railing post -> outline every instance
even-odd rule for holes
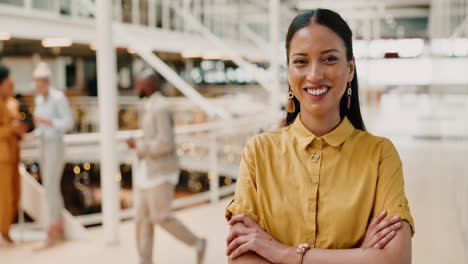
[[[157,17],[156,14],[157,14],[156,9],[156,0],[148,0],[148,23],[149,27],[154,28],[155,28],[157,23],[156,22]]]
[[[60,0],[53,0],[52,4],[53,12],[58,15],[60,15]]]
[[[162,0],[162,28],[166,30],[170,30],[170,0]]]
[[[117,22],[122,22],[122,12],[123,14],[122,7],[122,0],[114,0],[114,16]]]
[[[219,163],[218,154],[218,149],[216,132],[214,130],[210,135],[210,148],[209,152],[210,158],[210,170],[209,174],[210,178],[210,188],[209,186],[210,194],[210,201],[213,203],[219,201],[219,182],[218,167]]]
[[[132,0],[132,23],[136,25],[139,25],[140,23],[140,9],[139,0]]]
[[[32,9],[32,0],[25,0],[24,2],[24,6],[27,11],[31,11]]]
[[[270,12],[270,29],[269,33],[270,37],[270,68],[269,72],[271,77],[271,86],[270,105],[272,109],[272,113],[275,114],[280,110],[279,92],[280,88],[279,72],[280,68],[279,55],[279,27],[279,16],[280,0],[270,0],[269,10]]]

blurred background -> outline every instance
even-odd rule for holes
[[[27,143],[22,145],[22,211],[11,233],[21,246],[10,249],[0,248],[0,263],[103,263],[137,263],[133,225],[132,154],[126,147],[125,139],[139,136],[140,101],[131,88],[137,75],[144,67],[154,67],[165,79],[163,91],[173,105],[178,147],[182,168],[173,206],[177,216],[197,233],[209,238],[207,263],[226,263],[224,241],[227,230],[224,218],[224,208],[233,195],[240,155],[247,140],[255,134],[277,128],[285,115],[284,108],[287,102],[287,77],[284,41],[288,25],[299,12],[320,7],[335,10],[345,18],[354,33],[354,45],[363,115],[369,133],[390,138],[396,145],[403,160],[407,194],[416,225],[416,234],[413,240],[413,263],[468,264],[468,0],[128,0],[110,0],[113,20],[112,41],[115,48],[115,65],[108,65],[115,73],[115,87],[98,87],[98,76],[96,15],[104,11],[96,9],[95,0],[0,0],[0,62],[10,67],[21,104],[22,119],[28,119],[34,108],[34,93],[32,72],[39,61],[46,61],[52,68],[52,84],[67,95],[75,118],[74,128],[65,136],[66,164],[61,185],[68,213],[69,230],[76,238],[46,252],[33,253],[29,246],[46,235],[41,231],[41,182],[37,144]],[[115,230],[118,235],[113,247],[102,230],[102,196],[100,166],[100,122],[98,96],[112,96],[108,89],[117,90],[116,107],[118,127],[116,135],[118,175],[111,175],[121,187],[111,195],[120,202],[114,217],[122,220]],[[195,253],[158,228],[155,252],[156,263],[191,263]]]

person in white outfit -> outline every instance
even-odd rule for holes
[[[154,225],[159,225],[182,242],[195,248],[197,253],[197,263],[202,263],[206,246],[206,239],[198,238],[182,223],[171,214],[171,204],[174,192],[179,176],[179,167],[170,108],[169,104],[160,91],[160,80],[157,74],[151,69],[146,69],[138,77],[135,84],[135,91],[142,98],[147,98],[144,103],[143,115],[140,119],[141,127],[143,131],[143,139],[136,141],[130,138],[127,142],[129,148],[135,150],[138,157],[138,164],[137,169],[134,173],[134,190],[136,194],[136,235],[140,264],[153,264],[153,255]]]
[[[64,93],[50,86],[51,71],[46,63],[40,62],[33,73],[34,82],[36,91],[35,103],[34,120],[36,127],[34,135],[38,137],[40,144],[40,159],[39,163],[40,167],[42,184],[44,185],[47,201],[47,206],[48,226],[47,237],[37,249],[44,249],[52,246],[64,239],[64,229],[62,215],[62,211],[64,207],[61,189],[61,181],[64,165],[64,145],[63,138],[66,131],[71,129],[73,125],[73,120],[67,99]]]

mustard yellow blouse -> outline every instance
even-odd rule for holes
[[[327,135],[318,138],[303,126],[299,115],[291,125],[272,132],[257,135],[250,140],[243,152],[234,199],[226,209],[227,220],[233,215],[246,213],[253,217],[261,227],[281,243],[295,247],[300,243],[307,243],[312,247],[334,249],[344,249],[357,247],[364,238],[369,222],[383,210],[388,210],[387,218],[397,215],[409,223],[414,233],[414,225],[404,190],[404,181],[402,171],[402,164],[396,149],[388,139],[374,136],[361,130],[355,129],[348,119],[344,118],[340,125]]]

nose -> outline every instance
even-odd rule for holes
[[[311,82],[312,83],[320,83],[320,81],[324,78],[324,74],[323,67],[318,63],[311,63],[307,74],[307,81]]]

